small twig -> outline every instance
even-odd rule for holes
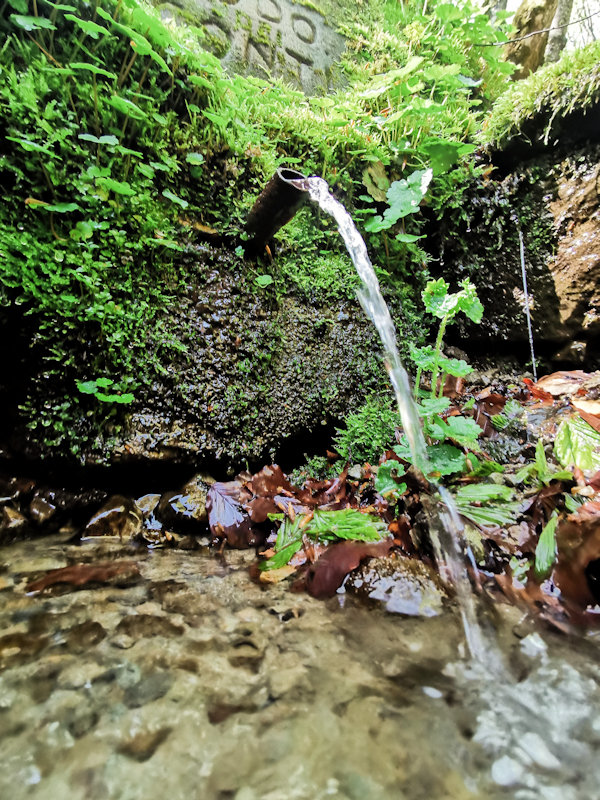
[[[472,43],[472,46],[482,47],[501,46],[525,40],[536,35],[547,33],[555,30],[559,30],[570,26],[584,22],[597,15],[600,14],[600,11],[596,11],[586,17],[557,26],[552,27],[533,32],[511,40],[489,43]]]
[[[59,236],[56,232],[54,227],[53,216],[54,211],[50,211],[50,223],[51,231],[54,236],[58,241],[62,242],[66,242],[67,240]]]
[[[46,56],[60,68],[62,68],[62,65],[46,50],[42,46],[37,40],[28,33],[27,34],[28,37]]]
[[[94,105],[95,124],[96,130],[96,134],[99,138],[101,132],[99,120],[98,105],[97,82],[95,73],[92,74]]]

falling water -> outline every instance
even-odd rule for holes
[[[534,379],[537,383],[537,377],[532,328],[529,297],[528,292],[526,270],[525,259],[524,242],[521,229],[519,227],[518,234],[519,232],[520,254],[525,304],[525,309],[527,320],[529,341],[532,361],[532,368]]]
[[[408,440],[414,464],[427,476],[432,472],[428,459],[425,442],[419,419],[417,407],[412,397],[410,381],[399,357],[395,328],[363,239],[343,205],[330,193],[328,183],[320,178],[313,177],[301,182],[308,191],[310,199],[318,203],[322,210],[334,218],[362,283],[357,295],[362,307],[377,329],[386,354],[386,366],[394,390],[401,416],[403,427]],[[441,486],[436,486],[446,508],[436,514],[428,514],[437,561],[441,565],[445,565],[458,596],[468,645],[473,658],[481,662],[489,661],[490,648],[484,642],[483,635],[476,618],[475,604],[464,565],[463,526],[450,493]]]

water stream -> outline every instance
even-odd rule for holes
[[[382,295],[379,283],[364,241],[347,210],[330,192],[327,182],[315,176],[304,181],[311,200],[319,204],[320,208],[334,218],[361,281],[361,286],[357,293],[361,306],[378,331],[386,356],[385,364],[394,390],[404,429],[410,448],[414,465],[426,476],[432,472],[428,459],[417,407],[413,399],[409,378],[399,356],[395,327],[387,305]],[[464,562],[466,548],[463,538],[463,526],[450,493],[443,487],[436,485],[444,506],[435,514],[429,514],[431,537],[438,563],[447,573],[457,592],[468,646],[473,658],[489,667],[499,665],[499,660],[493,656],[494,649],[485,640],[477,619],[475,604]]]

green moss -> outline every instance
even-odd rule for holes
[[[541,68],[527,79],[514,83],[497,101],[476,138],[480,144],[500,149],[521,132],[526,123],[540,117],[544,124],[543,131],[544,143],[548,142],[555,119],[566,116],[576,109],[586,110],[600,99],[600,42],[596,41],[579,50],[564,53],[558,62]]]
[[[401,419],[392,396],[372,395],[359,410],[347,416],[345,420],[346,429],[338,429],[338,434],[335,440],[336,451],[345,459],[349,459],[353,462],[362,462],[376,463],[381,453],[392,447],[395,443],[395,428],[401,426]]]

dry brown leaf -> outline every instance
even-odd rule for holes
[[[289,565],[287,565],[278,569],[264,570],[260,572],[259,581],[264,584],[271,584],[278,583],[284,580],[288,577],[296,572],[296,567]]]
[[[593,415],[600,417],[600,400],[590,400],[572,399],[572,405],[579,410],[587,413]]]
[[[573,370],[571,371],[561,371],[544,376],[535,384],[531,388],[536,388],[545,392],[555,397],[568,396],[576,394],[582,384],[590,375],[582,370]]]

